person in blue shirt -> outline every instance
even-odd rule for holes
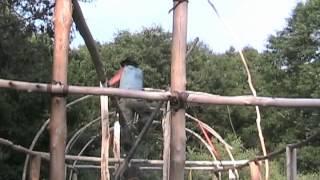
[[[119,119],[121,127],[121,134],[122,138],[121,142],[123,143],[125,150],[129,150],[133,142],[133,133],[135,128],[134,123],[134,115],[136,112],[139,116],[139,120],[138,123],[140,126],[146,122],[148,117],[151,115],[151,110],[144,99],[140,99],[124,98],[120,98],[119,103],[119,107],[122,113],[123,117]],[[112,87],[117,86],[121,89],[139,90],[143,90],[143,71],[139,67],[138,63],[134,59],[133,57],[128,57],[120,63],[121,67],[115,74],[108,82],[108,86]]]

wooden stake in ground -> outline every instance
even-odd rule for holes
[[[187,18],[188,2],[184,0],[180,0],[178,1],[174,1],[173,20],[173,30],[172,47],[171,51],[172,55],[171,60],[171,86],[172,92],[178,92],[176,93],[184,92],[186,88],[186,68],[187,30]],[[185,155],[186,143],[185,120],[185,111],[183,99],[183,96],[179,96],[177,102],[172,104],[171,111],[171,127],[174,131],[171,132],[170,153],[170,180],[184,180],[184,169],[186,156]]]
[[[117,121],[114,123],[113,140],[113,150],[114,158],[119,160],[120,163],[120,157],[121,159],[120,154],[120,132],[121,130],[119,121]],[[115,165],[117,170],[118,166],[118,165]]]
[[[297,149],[295,148],[290,147],[290,145],[286,147],[286,164],[287,176],[287,180],[296,180],[297,178]]]
[[[170,102],[168,102],[167,105],[166,111],[162,120],[163,136],[164,139],[163,144],[163,180],[169,180],[170,170],[170,136],[171,132],[170,125],[171,123]]]
[[[100,96],[101,108],[101,135],[102,133],[101,138],[101,180],[109,180],[110,178],[109,170],[108,166],[109,152],[109,138],[110,140],[109,128],[108,101],[108,96]],[[103,85],[101,84],[100,85],[103,89]]]
[[[70,32],[72,21],[72,5],[71,0],[55,0],[54,23],[54,51],[53,68],[52,83],[63,87],[67,87],[67,70],[68,58],[69,42]],[[51,114],[49,127],[50,129],[50,179],[61,180],[65,180],[65,150],[67,129],[66,124],[66,100],[63,94],[61,95],[53,95],[51,99]]]

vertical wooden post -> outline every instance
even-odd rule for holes
[[[32,156],[31,158],[30,165],[29,180],[39,180],[40,178],[40,173],[41,161],[41,157],[39,156]]]
[[[292,148],[290,145],[286,147],[286,162],[287,176],[287,180],[296,180],[297,178],[297,155],[296,148]]]
[[[54,51],[53,68],[52,83],[67,87],[67,67],[68,61],[69,39],[72,21],[72,5],[71,0],[55,0],[54,25]],[[64,96],[58,95],[52,95],[51,102],[51,109],[50,126],[49,124],[50,132],[50,179],[61,180],[65,180],[65,155],[66,135],[67,131],[66,122],[66,100]]]
[[[101,180],[108,180],[110,179],[109,166],[108,168],[109,156],[109,141],[110,137],[109,126],[109,119],[108,100],[108,96],[100,96],[101,110],[101,154]],[[104,87],[101,83],[100,86],[100,87]]]
[[[115,169],[117,170],[118,166],[119,168],[120,160],[120,133],[121,129],[120,126],[119,121],[117,121],[114,123],[113,140],[113,150],[114,158],[116,158],[119,162],[119,164],[115,164]]]
[[[164,142],[163,151],[163,180],[169,180],[170,174],[170,144],[171,126],[170,128],[171,123],[170,102],[168,102],[167,105],[166,109],[166,113],[162,120],[163,136],[164,139],[163,144]]]
[[[184,92],[186,88],[186,65],[187,33],[187,18],[188,2],[185,0],[174,0],[173,21],[173,32],[172,47],[171,54],[172,52],[171,63],[171,88],[173,92]],[[184,178],[185,155],[186,143],[185,120],[185,108],[182,106],[177,107],[172,104],[172,108],[171,129],[175,130],[171,132],[170,153],[170,180],[183,180]]]

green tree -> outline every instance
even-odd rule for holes
[[[319,82],[319,67],[320,63],[319,54],[320,36],[319,32],[320,26],[318,19],[320,16],[320,0],[309,0],[304,3],[299,3],[288,20],[287,26],[275,35],[270,37],[268,46],[261,64],[266,67],[263,71],[265,91],[275,96],[312,98],[319,97],[319,87],[317,82]],[[284,109],[264,108],[265,112],[269,116],[266,116],[265,130],[271,138],[273,133],[272,143],[276,144],[280,142],[291,143],[306,137],[319,128],[319,123],[317,119],[319,118],[319,109],[304,109],[300,108],[292,109]],[[309,151],[303,150],[299,156],[303,159],[303,163],[307,162],[312,163],[307,160],[314,151],[310,146]],[[319,148],[319,142],[309,144],[315,148]],[[308,170],[312,169],[302,165],[301,170]]]
[[[44,35],[34,36],[26,27],[23,21],[20,21],[20,17],[12,12],[10,8],[5,9],[1,1],[0,6],[1,11],[0,20],[0,45],[0,76],[7,79],[46,82],[50,82],[51,50],[50,39]],[[34,94],[22,93],[15,91],[1,89],[0,106],[0,137],[7,138],[25,146],[29,146],[33,136],[42,123],[48,116],[49,96],[44,94]],[[0,147],[0,179],[17,179],[19,178],[24,158],[24,155],[15,153],[5,148]]]

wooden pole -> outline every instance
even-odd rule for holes
[[[72,5],[71,0],[55,0],[54,23],[54,29],[55,33],[54,38],[54,52],[53,67],[52,84],[59,84],[63,86],[67,86],[67,67],[68,61],[69,39],[72,21]],[[64,96],[58,95],[53,95],[51,99],[51,116],[49,125],[50,137],[50,179],[61,180],[65,180],[65,156],[64,152],[65,150],[67,129],[66,124],[66,100]]]
[[[112,88],[89,87],[87,86],[66,86],[58,84],[52,85],[51,84],[16,81],[0,79],[0,88],[4,88],[30,92],[37,92],[57,94],[79,94],[102,95],[116,96],[120,97],[133,98],[151,100],[160,100],[164,101],[172,99],[177,99],[177,93],[172,92],[162,92],[142,91]],[[290,98],[268,97],[240,96],[223,96],[205,93],[187,91],[183,94],[187,94],[186,102],[196,104],[228,105],[235,105],[258,106],[288,107],[320,107],[320,98]]]
[[[188,2],[184,0],[180,0],[178,1],[174,0],[173,19],[173,34],[171,54],[172,54],[171,61],[171,88],[172,92],[184,92],[186,89],[186,60],[187,38],[187,18]],[[175,130],[171,132],[170,153],[170,180],[184,180],[184,169],[186,156],[185,155],[186,143],[185,120],[185,110],[182,99],[178,99],[178,104],[172,104],[171,123],[171,129]]]
[[[88,147],[95,139],[95,138],[99,136],[94,136],[92,137],[91,137],[89,141],[84,145],[78,154],[78,156],[79,158]],[[70,170],[69,180],[72,180],[73,176],[73,174],[74,174],[78,173],[73,171],[73,170],[78,161],[79,160],[77,160],[73,162],[71,172]]]
[[[167,105],[166,109],[166,113],[162,120],[163,136],[164,139],[163,144],[163,170],[162,179],[165,180],[169,180],[170,174],[170,143],[171,129],[170,124],[171,126],[171,119],[170,106],[170,102],[168,102]]]
[[[46,120],[44,124],[41,127],[34,138],[29,148],[29,150],[33,150],[33,149],[36,144],[36,143],[43,131],[45,131],[45,129],[49,123],[50,119]],[[28,154],[27,153],[26,158],[24,164],[23,172],[22,176],[22,180],[26,180],[27,176],[26,178],[27,168],[29,163],[30,155]]]
[[[238,166],[243,165],[247,165],[249,162],[249,160],[238,160],[236,161],[186,161],[186,165],[189,167],[190,166],[212,166],[217,167],[217,166],[234,168],[234,165]],[[0,138],[0,145],[6,146],[11,149],[15,151],[20,152],[34,156],[39,156],[43,159],[48,161],[49,159],[50,161],[50,154],[45,152],[34,151],[19,145],[17,145],[10,141],[6,139]],[[91,162],[96,163],[100,163],[101,159],[100,157],[84,156],[66,155],[66,160],[74,161],[78,160],[79,161]],[[129,162],[132,164],[140,164],[145,165],[162,166],[163,164],[163,160],[159,160],[137,159],[133,159]],[[125,160],[116,158],[109,158],[109,164],[116,164]]]
[[[45,130],[47,126],[49,123],[50,119],[47,119],[43,124],[34,137],[34,138],[30,146],[29,145],[29,150],[33,150],[38,140],[42,134]],[[68,108],[69,108],[78,103],[92,96],[89,95],[87,96],[82,97],[70,102],[65,106]],[[31,155],[27,154],[24,165],[22,177],[22,180],[25,180],[26,178],[26,173],[29,160],[30,156]]]
[[[29,180],[39,180],[40,178],[40,173],[41,161],[41,157],[39,156],[31,156],[30,167]]]
[[[121,154],[120,153],[120,132],[121,130],[119,121],[117,121],[114,123],[113,140],[113,150],[114,158],[119,160],[120,163]],[[118,168],[118,165],[115,165],[116,169]]]
[[[73,18],[77,28],[79,31],[79,32],[83,38],[90,54],[92,60],[97,73],[98,78],[101,83],[104,83],[106,79],[105,71],[104,70],[102,61],[97,49],[96,43],[87,25],[80,6],[78,2],[78,0],[72,0],[74,8],[73,14]]]
[[[297,178],[297,153],[296,148],[290,147],[290,145],[286,147],[286,162],[287,176],[287,180],[296,180]]]
[[[65,149],[65,154],[68,154],[72,147],[74,143],[74,141],[78,140],[77,139],[84,131],[95,123],[99,121],[100,119],[101,121],[101,117],[99,117],[95,119],[86,124],[73,134],[73,135],[68,142]]]
[[[83,15],[81,8],[78,2],[78,0],[72,0],[74,6],[73,17],[74,21],[79,32],[83,38],[87,47],[94,65],[99,80],[103,85],[105,87],[107,86],[106,81],[107,83],[107,74],[104,69],[103,62],[102,64],[101,56],[98,51],[97,44],[93,38],[93,37]],[[119,112],[120,117],[124,117],[123,116],[121,109],[119,108],[119,104],[117,98],[111,97],[110,96],[110,100],[116,105]]]
[[[216,172],[222,170],[222,167],[208,166],[204,166],[198,165],[200,166],[191,166],[185,167],[185,170],[190,170],[207,171]],[[138,166],[136,167],[140,170],[149,170],[153,171],[155,170],[160,171],[164,168],[161,166]],[[78,169],[99,169],[102,167],[98,165],[77,165],[73,168]],[[109,166],[110,169],[116,169],[116,166]]]
[[[108,166],[109,152],[109,142],[110,138],[109,125],[109,117],[108,100],[108,96],[100,96],[101,110],[101,168],[101,180],[109,180],[110,178],[109,170]],[[103,89],[103,85],[101,84],[100,85]]]
[[[267,159],[271,159],[275,157],[280,154],[284,153],[286,151],[286,147],[285,147],[270,153],[266,156],[257,156],[250,160],[226,161],[217,161],[219,162],[211,161],[204,161],[200,162],[194,161],[186,161],[186,164],[193,164],[213,166],[223,166],[223,169],[220,169],[220,171],[225,171],[231,169],[240,169],[249,165],[250,162],[259,161],[261,161]],[[34,151],[19,145],[14,144],[13,142],[6,139],[0,137],[0,145],[6,146],[18,152],[20,152],[31,155],[39,155],[42,159],[49,160],[50,160],[50,154],[45,152]],[[91,157],[85,156],[77,157],[79,156],[66,155],[66,159],[69,160],[78,160],[90,162],[100,162],[102,158],[98,157]],[[293,144],[290,145],[291,148],[299,148],[306,145],[308,143],[320,136],[320,131],[318,131],[312,135],[304,140],[297,143]],[[156,164],[163,164],[163,161],[159,160],[134,159],[133,160],[132,158],[131,163],[155,165]],[[114,158],[110,158],[108,163],[119,163],[119,162],[119,160]],[[122,159],[120,161],[121,162],[124,160]]]

